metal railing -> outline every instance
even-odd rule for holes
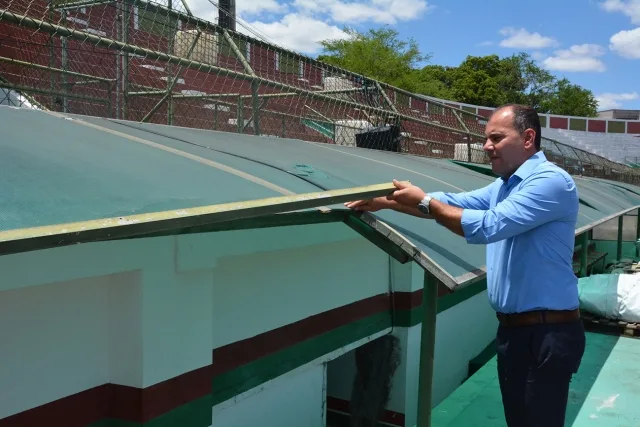
[[[290,138],[392,151],[478,163],[488,163],[481,149],[486,118],[319,61],[225,28],[194,16],[184,1],[169,0],[164,4],[135,0],[91,1],[37,0],[1,0],[0,5],[0,87],[16,92],[53,111],[222,131]],[[571,173],[640,184],[640,171],[544,137],[543,148],[547,157]]]

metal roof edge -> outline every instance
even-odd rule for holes
[[[250,218],[263,217],[270,214],[278,214],[336,204],[359,199],[384,196],[396,189],[392,183],[327,191],[275,197],[190,208],[178,209],[113,218],[107,218],[85,221],[11,230],[0,232],[0,255],[5,255],[91,242],[120,239],[149,235],[163,232],[181,230]]]
[[[453,279],[456,283],[453,287],[447,286],[454,291],[458,291],[470,285],[486,278],[486,265],[476,270],[459,276],[458,276]],[[636,209],[640,209],[640,204],[633,207],[623,210],[600,219],[592,223],[576,229],[575,236],[578,236],[586,232],[591,230],[597,226],[616,218],[624,215]]]

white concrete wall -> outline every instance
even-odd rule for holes
[[[219,405],[213,408],[213,426],[218,427],[276,426],[281,427],[325,427],[325,411],[324,404],[325,400],[326,364],[321,364],[292,376],[285,376],[269,383],[258,393],[233,402],[233,405]]]
[[[306,318],[313,314],[327,311],[376,295],[388,293],[388,256],[362,238],[348,241],[316,245],[303,250],[292,249],[264,254],[252,254],[220,259],[215,270],[214,303],[214,323],[233,325],[233,328],[215,328],[214,349]]]
[[[0,338],[4,344],[0,348],[0,419],[49,402],[108,382],[136,387],[146,387],[210,364],[213,349],[370,296],[387,292],[389,284],[388,256],[343,224],[320,224],[308,226],[253,230],[79,245],[0,257]],[[314,388],[318,380],[317,372],[306,374],[285,386],[300,391],[296,405],[282,405],[293,410],[291,422],[296,421],[295,407],[316,407],[320,391],[301,392],[305,387]],[[259,398],[271,404],[284,398],[285,389],[275,385]],[[264,425],[283,425],[274,419],[272,423],[262,415]]]
[[[54,286],[41,286],[0,292],[0,392],[0,418],[29,409],[39,404],[48,402],[109,381],[108,309],[108,276],[58,283]]]

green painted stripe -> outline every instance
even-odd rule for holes
[[[437,312],[440,313],[482,292],[487,289],[486,278],[459,291],[448,294],[439,298],[437,304]],[[410,310],[400,310],[395,313],[394,320],[394,326],[407,327],[411,327],[421,323],[422,319],[422,306],[420,306]]]
[[[540,119],[541,127],[543,127],[543,128],[547,126],[547,116],[541,115],[539,117]]]
[[[337,328],[312,339],[307,340],[278,352],[252,362],[215,377],[213,381],[213,405],[223,402],[314,360],[326,354],[339,349],[352,343],[388,328],[392,325],[390,312],[384,312]]]
[[[188,403],[145,423],[139,423],[115,419],[105,419],[91,424],[90,427],[167,427],[179,425],[186,427],[208,427],[211,423],[211,408],[215,405],[248,391],[331,352],[351,344],[392,326],[407,327],[418,325],[422,318],[422,306],[409,310],[396,310],[392,321],[392,313],[389,311],[373,315],[355,322],[342,326],[318,336],[299,343],[275,353],[251,362],[215,377],[212,383],[212,394]],[[481,281],[460,291],[443,296],[438,301],[438,314],[476,295],[486,289],[486,281]]]
[[[609,120],[608,123],[607,132],[610,133],[625,133],[625,129],[626,127],[625,122],[619,121],[613,121]]]
[[[573,118],[570,119],[569,129],[571,130],[582,131],[586,131],[587,129],[587,120],[585,119]]]

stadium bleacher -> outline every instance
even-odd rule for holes
[[[626,164],[630,166],[637,166],[640,161],[640,135],[588,132],[547,128],[542,128],[542,135],[544,137],[601,156],[615,162]]]

